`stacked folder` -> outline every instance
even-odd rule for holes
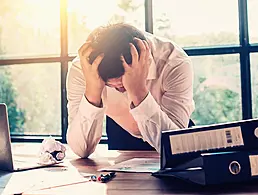
[[[152,174],[154,176],[167,176],[176,177],[191,182],[203,185],[219,184],[237,182],[245,182],[258,178],[258,119],[252,119],[228,123],[206,126],[197,127],[179,130],[171,130],[162,132],[161,141],[161,157],[160,170]]]

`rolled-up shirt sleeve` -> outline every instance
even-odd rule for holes
[[[92,153],[93,153],[102,136],[102,131],[103,123],[105,108],[96,107],[88,102],[84,95],[85,87],[85,82],[82,74],[80,70],[77,66],[72,66],[68,72],[66,84],[67,90],[67,95],[68,103],[67,107],[68,109],[68,120],[67,141],[69,146],[75,154],[83,158],[87,157]]]
[[[136,107],[130,110],[130,112],[136,121],[143,140],[148,142],[151,145],[159,152],[160,150],[160,138],[162,130],[185,128],[188,126],[189,119],[191,114],[193,110],[193,74],[192,65],[190,61],[187,60],[182,62],[175,66],[167,65],[163,75],[162,82],[162,89],[164,92],[159,103],[155,100],[151,93],[149,92],[145,99]]]

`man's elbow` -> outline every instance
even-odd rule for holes
[[[93,150],[92,150],[87,147],[86,143],[82,144],[84,145],[79,144],[77,140],[71,138],[71,135],[70,137],[68,133],[67,136],[67,142],[70,149],[78,156],[82,158],[89,158],[87,157],[93,153]]]
[[[88,158],[90,154],[91,156],[92,152],[90,152],[87,150],[83,150],[76,148],[72,147],[68,144],[73,152],[78,156],[81,158]]]

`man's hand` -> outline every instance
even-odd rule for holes
[[[103,89],[105,85],[104,81],[101,79],[98,73],[98,67],[104,57],[104,54],[99,55],[93,62],[91,65],[89,62],[89,57],[91,53],[93,50],[91,46],[90,47],[90,42],[87,42],[83,44],[79,50],[80,64],[81,64],[83,73],[85,78],[86,84],[85,96],[89,102],[96,106],[100,107],[101,103],[101,96]]]
[[[121,56],[121,60],[123,61],[123,65],[125,70],[125,74],[122,77],[122,81],[125,88],[130,98],[133,102],[134,106],[138,106],[144,99],[147,95],[148,94],[148,90],[146,85],[146,81],[149,70],[150,62],[150,50],[147,42],[144,39],[143,41],[137,38],[135,38],[140,49],[140,57],[135,46],[131,43],[130,44],[131,53],[132,57],[132,65],[128,65],[125,60],[123,56]]]

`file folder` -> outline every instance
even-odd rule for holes
[[[171,130],[163,131],[161,137],[161,146],[160,169],[172,168],[177,166],[190,160],[199,157],[203,153],[221,152],[238,151],[245,151],[258,150],[258,119],[250,119],[248,120],[243,120],[235,122],[203,126],[184,129],[178,130]]]
[[[230,151],[232,152],[209,153],[203,153],[198,157],[188,161],[174,168],[167,168],[151,174],[158,177],[163,176],[168,176],[175,177],[181,179],[185,181],[191,182],[202,185],[209,185],[229,183],[242,182],[247,182],[258,178],[258,151],[249,152],[245,151]]]

